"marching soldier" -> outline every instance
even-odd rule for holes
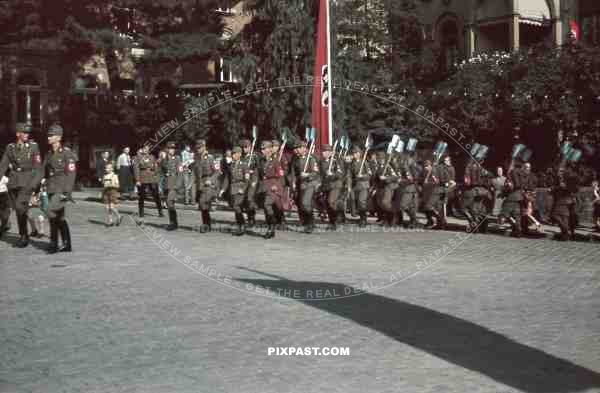
[[[367,213],[370,183],[370,179],[373,174],[370,166],[365,163],[361,168],[362,154],[362,149],[358,146],[352,146],[352,154],[353,158],[350,169],[349,174],[351,181],[352,191],[359,215],[359,227],[365,227],[367,224]]]
[[[385,162],[385,157],[383,164],[378,168],[377,175],[379,186],[377,190],[377,205],[382,212],[384,225],[389,226],[394,225],[394,218],[396,211],[395,207],[393,203],[395,193],[399,186],[400,177],[396,171],[396,161],[390,157],[389,162]]]
[[[304,141],[297,141],[294,146],[295,156],[291,164],[291,175],[294,180],[295,192],[299,215],[301,223],[304,225],[306,233],[312,233],[314,229],[314,220],[313,216],[314,202],[314,195],[320,177],[318,161],[312,156],[308,156],[307,147]]]
[[[556,236],[556,240],[566,241],[575,236],[576,222],[575,205],[576,207],[576,194],[578,191],[578,179],[576,173],[569,168],[561,167],[558,172],[556,183],[553,189],[554,199],[551,217],[558,225],[561,231],[560,235]]]
[[[463,195],[463,202],[466,215],[470,225],[470,229],[475,229],[482,233],[487,233],[487,223],[488,206],[490,206],[492,199],[492,195],[489,189],[490,184],[489,173],[482,167],[483,161],[478,162],[472,158],[465,170],[464,182],[465,188]]]
[[[285,172],[289,171],[289,159],[286,155],[285,150],[281,152],[279,151],[286,148],[280,144],[280,143],[277,139],[271,140],[272,146],[272,156],[275,158],[281,157],[280,162],[281,167],[283,168]],[[285,212],[282,210],[278,210],[275,212],[277,224],[281,226],[282,228],[285,227]],[[285,199],[289,201],[289,189],[290,185],[288,182],[288,176],[285,176],[280,180],[284,187],[284,191],[286,195]]]
[[[176,154],[176,142],[168,142],[167,147],[167,155],[160,163],[160,170],[164,177],[166,199],[169,216],[169,225],[165,228],[170,231],[178,229],[178,223],[176,209],[175,205],[177,196],[177,191],[181,186],[182,173],[184,169],[181,160]]]
[[[448,191],[455,186],[455,168],[452,166],[450,156],[444,156],[443,163],[438,165],[434,166],[433,171],[435,178],[437,181],[432,193],[433,203],[433,213],[438,220],[435,229],[445,229],[447,223],[446,218],[446,205],[448,201]]]
[[[158,163],[151,153],[148,145],[144,145],[140,153],[136,158],[134,164],[134,174],[138,191],[138,207],[139,217],[144,218],[144,206],[146,191],[149,190],[155,202],[159,217],[164,217],[158,191],[158,175],[157,171],[158,167]]]
[[[256,211],[258,207],[255,199],[257,187],[257,175],[256,170],[258,161],[255,153],[251,155],[252,145],[251,141],[247,139],[243,139],[240,143],[243,151],[241,162],[245,165],[246,172],[250,174],[250,182],[246,194],[245,209],[247,213],[247,218],[248,226],[253,227],[255,224],[255,219]]]
[[[266,220],[268,228],[264,238],[269,239],[275,237],[275,227],[277,223],[277,216],[283,216],[283,213],[289,204],[283,182],[285,171],[277,155],[273,154],[272,143],[268,141],[261,143],[261,148],[263,157],[260,162],[259,171],[259,176],[262,181],[259,185],[258,191],[261,195]]]
[[[502,210],[499,217],[501,224],[507,218],[510,220],[512,229],[511,236],[516,237],[521,237],[522,233],[522,219],[524,203],[524,197],[523,192],[528,180],[528,176],[522,169],[520,163],[516,162],[512,170],[509,171],[507,180],[505,186],[504,192],[507,196],[504,201],[502,206]]]
[[[242,148],[236,145],[232,150],[232,160],[229,165],[229,169],[225,178],[219,195],[224,195],[229,188],[230,204],[234,210],[237,227],[237,230],[232,234],[235,236],[242,236],[245,232],[245,221],[243,213],[243,205],[246,197],[246,193],[250,178],[250,174],[246,172],[244,164],[241,162]]]
[[[403,223],[403,212],[407,213],[409,217],[409,227],[416,227],[417,223],[416,213],[418,206],[418,194],[417,185],[418,171],[415,160],[406,154],[405,157],[401,160],[399,172],[400,178],[400,186],[397,192],[399,200],[399,208],[398,221],[401,226]]]
[[[17,123],[16,128],[16,142],[8,145],[0,162],[0,177],[4,177],[8,170],[10,170],[8,183],[7,187],[10,204],[16,213],[19,232],[20,237],[16,244],[16,247],[23,248],[29,244],[29,237],[27,229],[27,214],[33,190],[31,183],[33,178],[39,173],[40,169],[41,159],[38,145],[33,141],[29,141],[30,126],[23,123]],[[0,228],[0,237],[7,229],[8,219],[2,221]]]
[[[195,160],[192,168],[197,189],[197,197],[202,220],[202,228],[201,232],[210,231],[211,227],[210,209],[212,200],[216,197],[217,184],[216,177],[218,174],[215,168],[215,161],[213,157],[209,155],[206,146],[206,141],[202,139],[196,141],[196,151]]]
[[[320,163],[320,171],[322,176],[321,185],[321,191],[325,194],[325,198],[327,206],[327,213],[331,230],[336,230],[336,224],[338,213],[338,201],[343,188],[344,178],[344,165],[340,160],[335,158],[333,154],[332,147],[329,145],[325,145],[321,147],[323,158]]]
[[[63,128],[57,124],[53,124],[48,131],[48,140],[51,150],[46,157],[40,169],[31,183],[30,188],[36,188],[45,178],[45,183],[49,199],[48,212],[48,216],[50,224],[50,246],[48,250],[49,255],[58,252],[72,252],[72,245],[69,227],[65,217],[66,202],[72,201],[71,195],[74,185],[76,177],[76,164],[78,160],[77,156],[67,147],[62,146],[62,142]],[[58,236],[59,232],[62,239],[62,247],[58,248]]]

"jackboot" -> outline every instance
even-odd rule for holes
[[[359,213],[359,227],[361,227],[362,228],[367,226],[367,213],[363,211]]]
[[[266,219],[268,226],[267,232],[266,233],[264,237],[266,239],[270,239],[274,237],[275,237],[275,224],[276,220],[271,216],[267,216]]]
[[[49,219],[50,227],[50,242],[49,247],[47,251],[48,254],[54,254],[58,252],[58,228],[57,219],[55,218],[51,218]]]
[[[24,248],[28,246],[29,242],[29,236],[27,232],[27,216],[24,214],[18,214],[17,217],[18,224],[20,237],[18,241],[16,242],[15,246],[18,248]]]
[[[169,223],[167,227],[166,226],[166,230],[171,231],[178,229],[177,214],[175,209],[170,209],[168,210],[169,216]]]
[[[208,210],[202,210],[201,212],[202,222],[201,233],[211,232],[211,224],[210,211]]]
[[[255,223],[255,217],[256,213],[255,210],[249,210],[247,213],[248,218],[247,220],[247,224],[250,228],[254,227]]]
[[[60,246],[59,252],[70,252],[72,251],[72,247],[71,238],[69,227],[67,222],[63,219],[64,220],[58,220],[58,225],[63,244],[61,248]]]
[[[237,226],[237,230],[232,233],[235,236],[241,236],[245,234],[245,222],[244,218],[243,213],[235,213],[235,215]]]

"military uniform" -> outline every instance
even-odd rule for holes
[[[437,182],[432,192],[432,199],[433,213],[438,219],[437,228],[442,229],[446,227],[446,205],[448,201],[448,191],[451,183],[455,181],[455,168],[451,165],[441,164],[433,166],[433,173],[437,180]]]
[[[300,219],[305,228],[308,234],[314,230],[314,220],[313,216],[315,192],[320,180],[319,162],[314,156],[308,156],[304,155],[295,155],[291,163],[291,176],[294,182],[296,193],[296,202]],[[295,148],[306,145],[302,142],[296,142]],[[306,172],[303,171],[306,165]]]
[[[332,153],[328,160],[323,159],[320,163],[320,171],[322,176],[321,183],[321,190],[324,195],[330,225],[335,229],[338,214],[340,214],[339,209],[339,199],[343,189],[345,177],[345,166],[343,162]],[[321,149],[324,151],[332,151],[331,146],[325,146]]]
[[[206,142],[203,140],[197,140],[196,145],[197,151],[192,169],[196,185],[198,206],[200,210],[204,229],[211,230],[211,225],[210,210],[212,201],[216,198],[218,183],[217,178],[220,174],[215,168],[215,160],[206,150]],[[204,147],[203,153],[197,150]]]
[[[399,224],[403,224],[403,212],[406,212],[409,216],[409,225],[413,227],[417,225],[416,213],[418,206],[418,190],[417,188],[418,172],[416,164],[412,158],[408,157],[404,157],[400,162],[398,171],[400,176],[400,185],[396,193],[398,201]]]
[[[361,159],[354,159],[351,163],[349,174],[351,180],[353,196],[359,216],[359,226],[364,227],[367,223],[367,213],[370,185],[370,180],[373,173],[370,166],[366,163],[364,165],[361,172]],[[352,150],[353,153],[362,153],[361,149],[355,145]]]
[[[172,154],[167,153],[167,157],[160,161],[160,171],[164,177],[165,187],[165,193],[167,197],[166,201],[169,215],[169,225],[167,226],[167,230],[174,230],[178,228],[178,222],[175,204],[177,197],[177,191],[182,185],[183,164],[180,159],[176,154],[170,155]],[[169,142],[167,146],[168,149],[174,149],[177,145],[173,142]]]
[[[508,194],[503,203],[501,213],[500,215],[501,219],[508,218],[511,220],[512,230],[512,235],[517,237],[521,236],[522,230],[522,218],[524,203],[524,197],[523,192],[529,180],[529,176],[520,168],[515,168],[508,173],[508,178],[506,183],[504,192]]]
[[[266,220],[268,227],[265,238],[269,239],[275,236],[275,227],[278,222],[278,217],[281,217],[284,210],[288,207],[289,203],[284,186],[285,171],[277,155],[273,154],[269,157],[263,157],[260,162],[258,173],[260,182],[258,188],[259,198],[262,202]],[[271,148],[271,142],[262,142],[261,149]]]
[[[489,175],[488,171],[483,168],[480,163],[473,160],[466,166],[464,179],[465,189],[463,195],[463,204],[467,218],[472,229],[476,228],[483,233],[487,232],[487,220],[488,208],[491,204],[492,199],[492,195],[489,189],[490,183]]]
[[[16,212],[20,238],[16,245],[23,248],[29,244],[29,237],[27,229],[27,212],[29,208],[29,203],[33,190],[31,184],[33,178],[40,169],[41,162],[41,158],[38,146],[34,141],[22,143],[12,143],[8,145],[0,162],[0,177],[4,176],[9,171],[8,176],[9,180],[7,185],[9,198],[11,206]],[[21,133],[30,133],[30,127],[22,123],[17,124],[16,132]],[[8,223],[8,218],[1,220],[0,229],[0,235],[6,230]]]
[[[377,175],[378,184],[377,193],[377,204],[384,216],[384,223],[389,226],[394,225],[394,216],[397,211],[393,202],[396,191],[399,187],[399,183],[400,177],[397,172],[397,162],[395,159],[391,159],[388,164],[384,163],[378,168]]]
[[[258,206],[256,200],[256,194],[258,183],[258,176],[257,172],[258,158],[254,152],[251,158],[249,154],[243,154],[241,160],[245,167],[246,172],[250,175],[250,181],[246,192],[245,209],[247,213],[249,226],[253,226],[255,223],[255,216]],[[251,146],[251,142],[246,139],[240,142],[242,148]]]
[[[50,244],[49,253],[54,253],[58,251],[65,252],[70,252],[72,249],[70,230],[65,217],[65,211],[67,202],[71,200],[71,195],[75,183],[78,157],[70,149],[59,145],[57,149],[52,149],[47,155],[41,167],[32,183],[32,188],[36,188],[44,177],[49,200],[48,211],[48,216],[50,224]],[[48,136],[63,136],[63,130],[60,125],[54,124],[48,129]],[[58,246],[58,235],[59,231],[62,239],[63,245],[59,250]]]
[[[558,177],[555,185],[553,189],[554,199],[551,216],[552,220],[556,222],[561,230],[561,234],[556,238],[560,240],[567,240],[574,235],[576,226],[576,216],[575,212],[576,202],[576,194],[578,191],[578,185],[579,181],[575,173],[568,169],[559,171]]]
[[[138,208],[140,217],[144,217],[144,203],[146,194],[146,190],[149,190],[154,200],[160,217],[163,217],[162,206],[158,192],[158,176],[157,172],[158,166],[157,162],[153,155],[149,153],[141,153],[136,158],[134,165],[134,173],[136,181],[140,184],[138,187]]]
[[[419,182],[421,186],[422,192],[423,206],[422,208],[425,213],[427,220],[426,227],[432,227],[434,224],[433,217],[436,213],[434,205],[434,194],[433,192],[436,187],[438,181],[433,172],[433,166],[429,172],[428,172],[426,168],[427,166],[431,166],[431,161],[426,160],[424,164],[424,168],[421,174]]]
[[[222,186],[221,193],[225,193],[229,188],[230,204],[233,208],[238,229],[233,235],[243,235],[245,231],[245,221],[243,213],[243,205],[246,197],[246,193],[249,182],[250,176],[246,171],[244,164],[240,161],[242,159],[234,160],[229,164],[229,168],[226,173],[227,175]],[[232,149],[232,154],[241,153],[242,151],[240,147],[237,146]]]

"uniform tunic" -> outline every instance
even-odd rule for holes
[[[222,186],[222,190],[225,191],[229,188],[230,199],[230,203],[236,214],[241,214],[246,196],[247,189],[250,177],[246,171],[245,166],[240,160],[236,161],[232,161],[229,165],[229,168],[226,173],[227,175]]]
[[[219,175],[215,168],[215,161],[213,157],[207,153],[202,156],[199,156],[194,162],[192,169],[194,176],[196,185],[198,202],[200,210],[209,210],[211,202],[216,196],[218,183],[215,175]]]
[[[160,162],[160,170],[165,180],[165,191],[167,195],[167,206],[169,210],[175,210],[175,203],[177,196],[177,191],[181,186],[183,167],[180,158],[175,155],[171,156],[168,156]]]
[[[291,175],[294,180],[296,189],[296,203],[299,210],[303,213],[312,215],[314,208],[314,194],[317,186],[320,180],[320,173],[318,161],[313,155],[308,158],[308,165],[306,165],[306,173],[303,174],[307,157],[305,156],[295,156],[291,164]]]
[[[70,194],[73,190],[76,177],[76,165],[78,158],[69,148],[60,146],[56,151],[50,151],[43,162],[41,169],[37,174],[32,185],[37,186],[45,175],[46,181],[46,187],[49,198],[48,216],[52,219],[54,218],[63,219],[66,204],[70,198]]]
[[[373,174],[371,167],[366,162],[364,165],[361,173],[360,169],[361,165],[361,160],[353,160],[351,163],[349,176],[352,182],[352,189],[356,205],[359,213],[366,213],[368,205],[370,183],[370,179]]]
[[[7,186],[12,206],[17,212],[17,214],[25,214],[27,210],[33,188],[31,183],[41,166],[41,158],[38,145],[34,142],[29,142],[25,143],[12,143],[8,145],[0,162],[0,177],[4,176],[9,169],[10,171],[8,175],[9,180]]]
[[[488,188],[490,183],[489,175],[488,171],[481,167],[481,165],[476,162],[470,162],[466,168],[465,173],[465,190],[463,194],[463,201],[464,207],[470,215],[474,218],[487,216],[488,212],[487,206],[491,203],[492,197],[491,193]]]
[[[329,209],[334,211],[337,210],[338,201],[344,184],[345,172],[344,164],[337,158],[332,155],[328,160],[321,160],[320,165],[320,171],[322,175],[321,184],[321,190],[327,195],[327,204]],[[331,172],[328,171],[331,164]]]

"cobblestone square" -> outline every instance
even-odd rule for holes
[[[135,202],[125,202],[120,209],[128,215],[120,227],[104,228],[102,205],[82,198],[68,208],[75,252],[45,255],[46,238],[23,250],[13,248],[15,227],[0,243],[0,333],[1,343],[0,392],[411,392],[600,392],[599,244],[592,242],[558,242],[547,239],[516,239],[495,235],[470,235],[456,231],[386,231],[372,222],[372,230],[359,232],[353,224],[336,231],[308,235],[291,229],[266,242],[259,234],[233,238],[225,229],[233,219],[232,211],[213,212],[223,231],[198,233],[199,213],[191,207],[179,212],[181,229],[170,233],[163,229],[167,219],[159,219],[151,208],[140,225],[134,220]],[[348,347],[349,356],[267,354],[270,347]]]

